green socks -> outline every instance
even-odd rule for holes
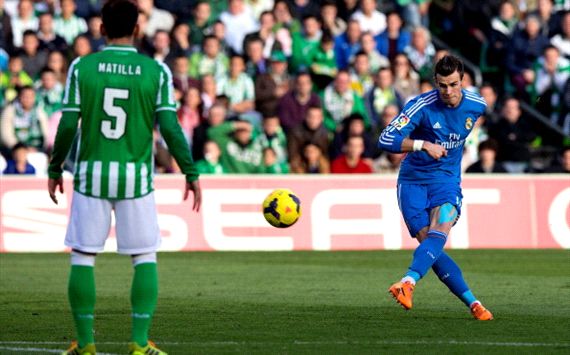
[[[158,287],[157,264],[152,262],[137,264],[135,268],[131,292],[132,318],[132,330],[131,341],[135,342],[142,347],[146,346],[148,341],[148,333],[156,306],[158,295]]]
[[[94,311],[96,295],[94,273],[94,267],[90,266],[72,265],[68,285],[68,296],[76,327],[78,344],[81,349],[90,343],[94,343],[93,329],[94,315]]]

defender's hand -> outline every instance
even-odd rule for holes
[[[187,200],[190,191],[192,191],[194,195],[194,201],[192,209],[194,211],[199,212],[201,205],[202,196],[201,193],[201,188],[198,180],[191,182],[186,182],[186,186],[184,196],[184,200]]]
[[[50,197],[55,204],[59,204],[56,196],[56,191],[58,186],[59,186],[59,190],[63,195],[64,191],[63,184],[63,179],[64,178],[60,177],[57,179],[48,178],[48,190]]]

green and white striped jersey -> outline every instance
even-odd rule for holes
[[[128,46],[108,46],[103,51],[73,60],[69,70],[63,101],[64,106],[63,111],[75,111],[80,113],[81,118],[79,148],[74,176],[74,187],[76,191],[88,196],[111,199],[137,198],[145,195],[153,190],[152,180],[153,164],[153,131],[155,120],[155,113],[164,110],[176,111],[174,98],[171,72],[165,65],[150,58],[137,53],[135,48]]]

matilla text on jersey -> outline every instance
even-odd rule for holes
[[[131,76],[135,75],[140,76],[141,74],[141,66],[139,65],[124,64],[112,63],[106,63],[102,62],[98,64],[98,73],[107,73],[114,74]]]

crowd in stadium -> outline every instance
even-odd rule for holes
[[[380,151],[376,144],[378,134],[399,112],[408,100],[419,94],[433,89],[433,63],[447,53],[457,54],[468,63],[463,88],[480,93],[487,102],[487,110],[467,140],[462,165],[466,172],[525,173],[570,171],[570,0],[463,1],[459,0],[319,0],[232,0],[226,1],[140,0],[139,30],[136,42],[138,51],[165,63],[171,69],[179,121],[201,174],[245,173],[397,173],[403,155]],[[0,0],[0,65],[1,145],[0,172],[44,175],[60,117],[67,69],[74,58],[101,50],[106,43],[100,31],[101,18],[99,13],[103,0]],[[156,129],[155,156],[156,172],[167,173],[179,171]],[[72,169],[73,155],[67,167]]]

